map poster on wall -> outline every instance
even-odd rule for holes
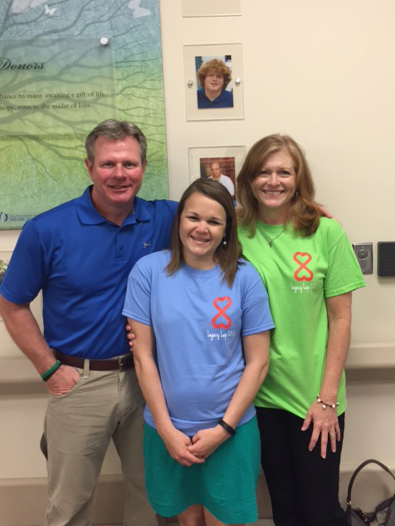
[[[86,136],[97,124],[109,118],[132,121],[141,128],[147,138],[148,147],[147,156],[148,163],[140,196],[147,199],[168,198],[167,166],[159,6],[158,0],[3,0],[0,4],[0,151],[0,229],[19,229],[31,217],[80,195],[91,182],[84,166]]]
[[[96,37],[74,37],[38,38],[4,41],[0,41],[0,135],[68,135],[72,129],[88,133],[99,120],[104,110],[110,118],[115,116],[115,96],[114,65],[111,45],[107,38],[100,39]]]

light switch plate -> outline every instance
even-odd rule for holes
[[[373,244],[369,242],[364,243],[353,243],[353,248],[359,264],[362,272],[365,275],[369,274],[373,274]]]

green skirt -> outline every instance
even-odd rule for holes
[[[189,467],[181,465],[170,456],[162,440],[155,429],[145,423],[144,432],[144,445],[145,479],[149,502],[157,514],[166,517],[170,517],[180,514],[193,504],[201,504],[220,521],[226,524],[234,524],[255,522],[257,518],[256,488],[260,471],[260,440],[256,416],[252,420],[238,427],[236,434],[228,439],[201,464],[195,464]]]

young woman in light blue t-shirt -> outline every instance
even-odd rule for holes
[[[252,402],[266,375],[268,366],[269,332],[273,325],[266,292],[259,274],[248,262],[239,259],[240,251],[237,235],[235,210],[229,192],[217,182],[197,180],[185,192],[180,202],[174,225],[171,250],[152,254],[140,260],[130,273],[123,314],[128,318],[136,337],[133,348],[137,376],[146,401],[144,447],[146,484],[150,502],[156,512],[165,517],[177,515],[181,526],[201,525],[244,524],[258,520],[255,491],[259,473],[259,432]]]

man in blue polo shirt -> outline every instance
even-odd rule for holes
[[[108,120],[98,125],[89,135],[85,143],[87,152],[86,166],[93,183],[80,197],[44,213],[25,223],[0,289],[0,312],[13,339],[31,361],[46,384],[49,394],[44,435],[48,453],[48,489],[47,526],[78,526],[90,524],[93,494],[109,442],[112,437],[120,457],[126,484],[124,526],[156,525],[157,521],[145,495],[142,447],[142,411],[144,403],[137,381],[126,337],[122,311],[128,275],[135,262],[146,254],[166,248],[169,244],[176,203],[168,201],[145,201],[136,197],[143,179],[146,165],[146,140],[141,130],[131,123]],[[29,306],[41,289],[43,293],[44,335],[40,331]]]

